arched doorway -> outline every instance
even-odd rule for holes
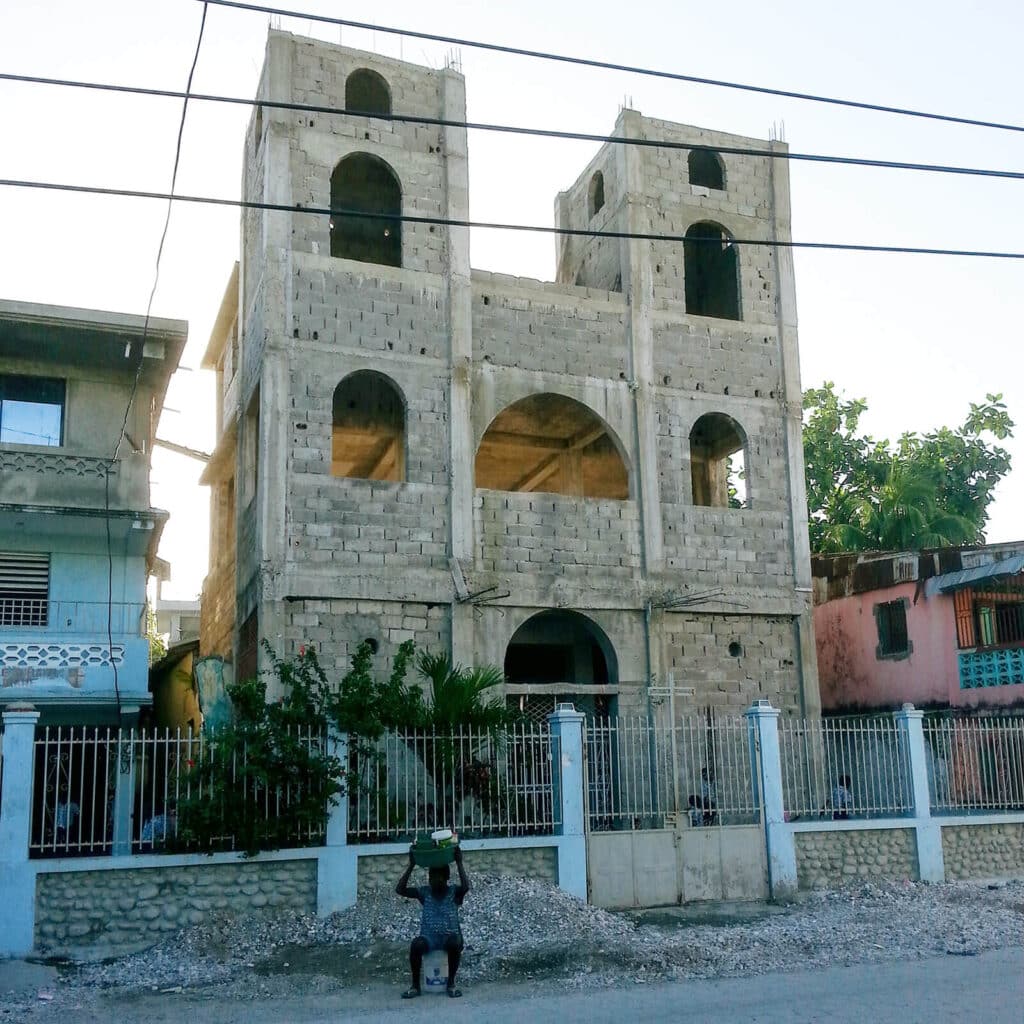
[[[560,702],[572,702],[578,709],[592,716],[613,714],[618,681],[618,666],[614,649],[606,634],[596,623],[578,612],[565,610],[548,610],[530,617],[514,633],[506,649],[504,669],[508,702],[535,719],[543,719]]]

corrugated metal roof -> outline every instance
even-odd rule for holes
[[[925,586],[925,596],[930,597],[937,593],[947,593],[983,580],[1015,575],[1024,571],[1024,555],[1020,555],[985,565],[944,574],[929,579]]]

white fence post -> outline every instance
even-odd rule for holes
[[[554,831],[558,838],[558,883],[560,888],[582,900],[587,900],[587,863],[585,829],[583,724],[585,716],[570,704],[560,704],[554,713],[548,716],[551,733],[553,763],[552,770],[553,802],[559,817]]]
[[[34,944],[35,880],[28,861],[33,793],[33,772],[35,728],[40,715],[31,705],[20,705],[4,712],[3,761],[2,788],[0,792],[0,875],[4,880],[4,907],[0,922],[0,957],[20,957],[31,953]]]
[[[795,893],[797,886],[796,848],[793,833],[785,818],[778,722],[780,711],[771,706],[768,700],[760,700],[745,712],[754,740],[752,752],[752,776],[759,791],[766,843],[769,894],[772,899],[786,898]]]
[[[349,794],[347,788],[345,792],[329,801],[325,845],[319,852],[317,876],[317,914],[325,916],[354,905],[357,899],[358,879],[358,865],[356,848],[347,846],[349,807]],[[329,729],[327,737],[327,752],[338,759],[346,773],[348,766],[348,736]]]
[[[117,759],[113,808],[112,856],[128,856],[132,854],[133,823],[136,783],[135,746],[136,742],[135,725],[139,708],[127,707],[122,710],[121,724],[117,732]]]
[[[894,715],[904,743],[910,772],[910,783],[913,802],[919,875],[921,881],[934,882],[944,882],[945,876],[941,829],[939,823],[932,819],[923,723],[923,712],[906,702]]]

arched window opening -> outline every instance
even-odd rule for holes
[[[351,113],[376,114],[390,115],[392,110],[390,90],[385,79],[375,71],[364,68],[352,72],[346,80],[345,93],[345,106],[347,111]]]
[[[331,176],[331,206],[330,239],[332,256],[391,266],[401,266],[401,224],[402,200],[401,187],[395,174],[385,162],[370,154],[358,153],[342,159]]]
[[[401,394],[389,379],[373,371],[357,371],[344,379],[336,388],[333,397],[332,476],[398,482],[405,479],[405,409]]]
[[[746,461],[746,438],[737,423],[728,416],[720,413],[710,413],[699,418],[690,433],[690,453],[693,501],[697,506],[744,508],[748,507],[748,475]]]
[[[612,713],[613,696],[593,691],[595,687],[615,686],[618,682],[618,667],[614,648],[603,630],[585,616],[575,611],[549,610],[532,616],[517,629],[507,647],[504,664],[509,704],[539,720],[544,719],[561,702],[573,702],[577,708],[592,715]]]
[[[701,222],[691,226],[686,233],[684,244],[685,303],[687,314],[736,320],[740,319],[738,252],[729,233],[719,225],[708,222]]]
[[[688,160],[689,179],[691,185],[706,187],[710,189],[725,190],[724,166],[719,154],[713,150],[707,149],[694,149],[689,153]]]
[[[591,218],[605,205],[604,182],[602,171],[596,171],[591,178],[588,189],[588,217]]]
[[[602,420],[587,407],[576,401],[559,395],[541,394],[522,399],[506,408],[492,421],[478,448],[475,465],[476,487],[517,492],[543,492],[590,498],[629,499],[629,473],[617,443]]]

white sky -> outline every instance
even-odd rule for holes
[[[1023,123],[1019,75],[1024,6],[1012,0],[975,3],[911,0],[834,5],[815,0],[700,2],[681,0],[483,3],[457,0],[331,3],[326,0],[289,0],[311,12],[738,81],[1013,123]],[[1000,542],[1024,536],[1024,368],[1020,333],[1022,262],[812,252],[796,254],[803,384],[811,388],[828,379],[870,403],[866,426],[879,437],[958,423],[987,391],[1003,391],[1021,438],[1011,445],[1018,467],[998,492],[987,539]],[[793,150],[1024,170],[1024,134],[956,126],[463,50],[470,120],[607,133],[623,102],[655,117],[765,138],[778,126]],[[150,201],[0,188],[0,297],[142,313],[149,294],[164,205]],[[1024,251],[1024,182],[795,163],[791,169],[795,239]],[[0,82],[0,176],[165,191],[169,183],[180,102]],[[5,0],[0,8],[0,71],[184,89],[202,7],[194,0]],[[596,145],[473,133],[470,138],[471,215],[482,220],[551,224],[555,192],[573,182]],[[238,244],[238,211],[175,204],[153,313],[188,320],[191,338],[182,365],[197,369]],[[166,597],[197,597],[206,567],[208,492],[198,486],[199,465],[158,449],[153,459],[153,501],[172,512],[161,551],[175,571]],[[237,198],[247,108],[195,102],[189,108],[178,188],[187,193]],[[268,24],[267,16],[210,7],[194,90],[251,98],[257,82]],[[173,380],[159,433],[179,443],[208,450],[213,445],[213,375],[181,371]],[[471,239],[473,267],[547,279],[555,274],[552,238],[480,232]],[[342,43],[440,67],[449,47],[344,28]],[[284,18],[281,28],[338,42],[337,27]]]

